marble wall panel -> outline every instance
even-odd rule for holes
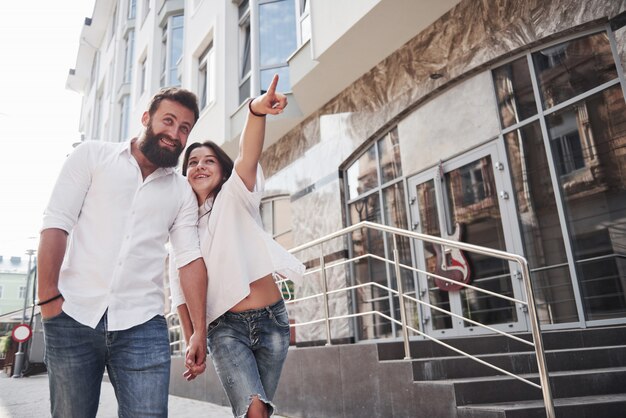
[[[298,324],[325,318],[324,297],[319,297],[299,302],[288,304],[289,316]],[[326,325],[324,321],[315,324],[296,326],[296,341],[299,343],[315,341],[326,341]],[[304,281],[294,290],[297,298],[321,294],[323,289],[321,272],[315,272],[306,275]],[[349,306],[349,295],[347,291],[333,294],[328,296],[329,312],[329,317],[347,315]],[[346,273],[345,266],[327,269],[326,276],[328,290],[346,288]],[[352,332],[349,319],[337,319],[330,322],[331,339],[344,339],[352,336]]]
[[[398,127],[403,171],[406,176],[436,164],[441,160],[473,148],[489,139],[496,137],[499,133],[497,108],[491,76],[487,70],[456,85],[423,105],[399,122]]]

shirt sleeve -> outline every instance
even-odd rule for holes
[[[180,268],[201,257],[197,225],[198,219],[198,207],[195,195],[186,180],[184,182],[183,203],[176,218],[174,223],[170,229],[170,242],[172,244],[176,267]]]
[[[175,257],[170,246],[169,257],[169,268],[170,290],[172,307],[175,308],[185,303],[186,303],[185,297],[180,284],[180,279],[179,275]]]
[[[49,202],[44,212],[43,221],[41,230],[53,228],[58,228],[70,233],[77,221],[87,193],[90,187],[92,179],[92,162],[95,149],[93,144],[86,142],[78,146],[69,156],[64,163],[51,195]]]
[[[260,205],[264,187],[264,176],[260,165],[257,165],[257,173],[254,191],[249,191],[246,185],[238,174],[236,170],[233,170],[230,178],[224,186],[226,188],[237,197],[237,199],[241,201],[246,209],[255,219],[259,218]]]

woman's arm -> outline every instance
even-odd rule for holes
[[[265,132],[265,115],[269,114],[276,115],[280,114],[287,105],[287,99],[285,95],[275,92],[279,77],[275,74],[266,93],[252,100],[249,104],[251,112],[248,112],[247,119],[240,138],[239,153],[234,165],[235,170],[249,190],[253,192],[256,180],[257,167],[263,148]]]

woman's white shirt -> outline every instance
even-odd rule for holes
[[[214,201],[208,201],[199,208],[199,231],[201,251],[208,271],[207,306],[207,325],[245,298],[250,292],[250,283],[273,273],[277,273],[294,281],[301,279],[305,269],[304,265],[275,241],[263,228],[259,209],[264,185],[264,177],[260,166],[257,166],[257,176],[255,190],[250,192],[234,169]],[[177,270],[170,268],[172,303],[174,307],[186,302],[181,289]]]

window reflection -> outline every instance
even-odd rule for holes
[[[459,239],[464,242],[500,250],[506,250],[502,222],[493,173],[493,164],[490,156],[486,156],[445,174],[446,209],[448,223],[445,238]],[[461,289],[463,316],[485,324],[492,324],[512,322],[518,320],[515,308],[511,302],[470,289]],[[513,296],[513,292],[508,264],[503,260],[470,252],[464,252],[465,257],[469,262],[472,280],[474,286],[504,295]],[[464,326],[472,326],[467,322]]]
[[[505,128],[516,124],[538,113],[535,101],[530,74],[528,61],[526,57],[522,57],[493,71],[493,75],[498,105],[502,127]]]
[[[378,186],[378,182],[376,158],[376,150],[374,146],[371,146],[359,159],[348,168],[347,173],[349,193],[349,199],[353,199],[362,194]]]
[[[382,232],[369,228],[361,228],[351,234],[353,256],[363,255],[368,253],[385,257],[385,249]],[[358,312],[378,311],[388,315],[390,314],[389,296],[387,291],[375,286],[365,286],[356,290],[356,300]],[[371,258],[366,258],[354,263],[355,279],[356,284],[375,282],[387,286],[386,266],[384,262]],[[374,193],[365,198],[350,204],[350,213],[354,224],[364,220],[381,223],[380,197],[378,193]],[[391,334],[391,323],[377,315],[366,315],[357,319],[361,333],[361,337],[366,339],[377,338]]]
[[[364,220],[402,228],[407,228],[407,216],[404,189],[401,175],[399,143],[395,129],[367,148],[363,153],[345,172],[349,205],[349,224],[354,225]],[[366,286],[354,292],[358,312],[378,311],[400,320],[399,299],[382,288]],[[393,241],[391,237],[373,229],[367,228],[356,231],[352,234],[351,256],[371,254],[393,260]],[[360,284],[374,282],[397,290],[397,282],[394,266],[372,258],[365,258],[353,264],[354,282]],[[359,338],[365,339],[386,337],[397,335],[398,328],[388,320],[376,315],[366,315],[357,319],[359,330]],[[410,243],[407,239],[398,238],[397,245],[401,263],[411,265]],[[414,296],[415,281],[411,272],[401,269],[404,291]],[[406,303],[407,318],[410,324],[418,327],[417,305]]]
[[[607,33],[604,32],[562,43],[542,50],[533,54],[532,56],[537,76],[544,109],[548,109],[617,77],[617,72],[611,51]]]
[[[421,226],[421,232],[425,234],[440,237],[441,235],[439,224],[438,207],[434,182],[433,179],[415,186]],[[429,303],[435,306],[448,311],[450,310],[449,292],[442,291],[436,286],[434,278],[429,275],[428,280]],[[437,310],[431,310],[431,316],[432,328],[436,330],[450,328],[452,327],[452,316]],[[437,269],[437,255],[433,244],[424,241],[424,255],[426,270],[434,273]]]
[[[401,163],[399,141],[397,129],[394,129],[382,139],[378,143],[380,164],[381,168],[381,181],[383,184],[402,176],[402,168]]]
[[[387,225],[402,229],[408,229],[406,213],[403,183],[399,182],[387,187],[383,191],[384,218]],[[395,238],[398,252],[399,262],[405,265],[412,265],[410,241],[407,237],[397,236]],[[401,269],[403,291],[411,296],[415,296],[415,284],[412,271],[407,269]],[[414,319],[409,325],[419,327],[417,310],[417,305],[413,302],[405,300],[406,317]],[[397,279],[394,266],[390,266],[390,276],[392,288],[397,288]],[[400,318],[400,308],[398,296],[394,296],[394,309],[396,318]],[[386,233],[389,247],[393,250],[393,242],[394,236]],[[391,252],[388,258],[392,258],[393,254]]]
[[[574,172],[560,170],[559,183],[563,193],[569,231],[573,246],[577,272],[587,318],[591,320],[613,318],[626,315],[626,106],[620,85],[605,90],[547,117],[547,124],[556,166],[571,158],[559,144],[558,139],[562,133],[579,138],[580,152],[578,157],[582,168]]]

